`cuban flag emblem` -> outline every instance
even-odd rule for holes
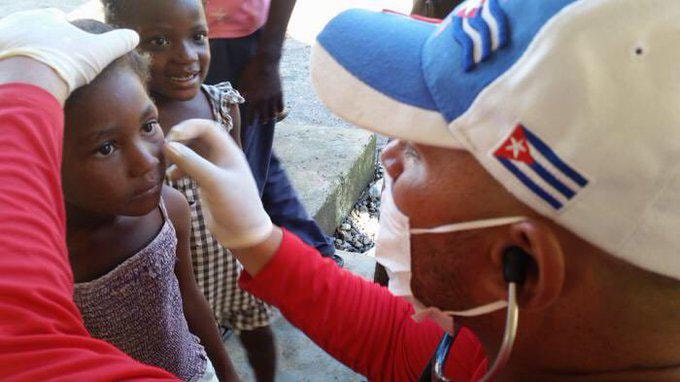
[[[589,181],[580,173],[566,163],[545,143],[527,128],[520,124],[514,129],[509,137],[493,152],[493,156],[512,174],[525,186],[554,209],[561,210],[567,202],[574,198],[578,193],[588,185]]]
[[[499,4],[499,0],[467,0],[452,11],[452,28],[455,39],[461,45],[463,52],[463,70],[468,71],[490,57],[493,52],[506,46],[509,41],[509,27],[507,17]]]

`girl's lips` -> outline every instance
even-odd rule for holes
[[[142,198],[153,195],[160,191],[162,184],[156,184],[146,189],[141,190],[136,192],[135,193],[133,197],[135,199]]]
[[[192,82],[198,78],[200,73],[201,72],[196,72],[194,73],[188,74],[184,76],[169,76],[170,80],[175,83],[184,84]]]

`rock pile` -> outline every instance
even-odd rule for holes
[[[336,248],[344,251],[364,253],[370,249],[375,245],[375,236],[377,232],[380,207],[380,199],[383,186],[383,177],[384,171],[381,165],[376,164],[375,179],[363,193],[348,216],[336,231],[335,236],[335,244]]]

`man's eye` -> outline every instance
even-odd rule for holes
[[[198,43],[204,43],[207,39],[207,34],[205,33],[199,33],[195,35],[194,36],[194,41]]]
[[[103,157],[107,157],[111,155],[115,150],[115,145],[111,142],[107,142],[102,145],[98,148],[97,149],[95,154],[98,156]]]
[[[153,120],[144,124],[141,129],[144,135],[150,136],[155,134],[160,125],[158,121],[154,120]]]

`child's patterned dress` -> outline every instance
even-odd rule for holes
[[[184,313],[180,288],[175,274],[177,241],[175,229],[168,217],[162,200],[160,208],[165,221],[159,233],[147,246],[105,275],[93,281],[75,284],[74,300],[80,310],[86,327],[93,337],[107,341],[137,360],[169,371],[184,381],[195,381],[202,377],[207,363],[206,353],[198,338],[190,332]]]
[[[242,268],[231,252],[219,244],[207,229],[198,194],[198,184],[190,178],[184,178],[168,184],[185,195],[190,206],[191,214],[191,252],[196,280],[216,316],[217,321],[220,325],[238,330],[251,330],[269,325],[272,312],[268,305],[241,289],[238,285],[238,279]],[[203,85],[203,90],[210,101],[215,121],[229,133],[233,128],[233,122],[230,113],[230,108],[234,105],[242,104],[244,100],[240,95],[227,81],[216,85]]]

